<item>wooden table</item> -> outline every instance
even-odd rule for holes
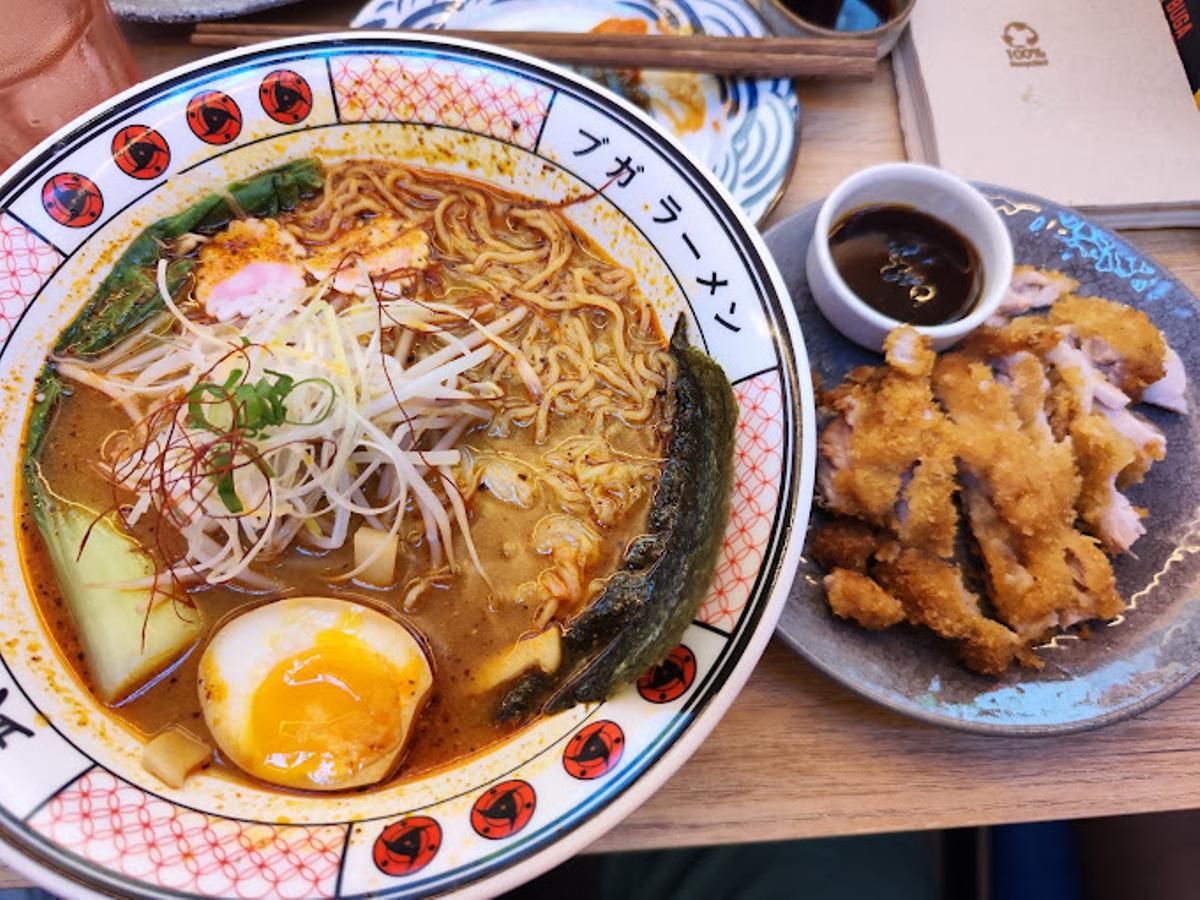
[[[692,759],[648,802],[592,847],[596,852],[938,828],[1200,808],[1200,685],[1190,687],[1147,713],[1092,733],[1056,738],[999,738],[965,734],[911,721],[866,702],[810,667],[775,640],[733,707]],[[865,166],[904,158],[891,69],[885,64],[872,82],[802,84],[803,136],[793,177],[770,221],[774,222],[824,196],[840,179]],[[1200,229],[1127,232],[1124,237],[1163,263],[1192,290],[1200,294]],[[147,77],[207,53],[187,44],[187,28],[127,26],[128,35]],[[316,21],[335,26],[349,21],[359,2],[312,2],[249,18],[259,21]],[[0,866],[0,888],[24,885],[24,880]]]

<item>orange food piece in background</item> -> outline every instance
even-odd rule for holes
[[[591,33],[604,34],[649,34],[648,21],[638,18],[621,18],[613,17],[604,20],[591,29]]]

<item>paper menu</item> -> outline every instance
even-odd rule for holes
[[[910,157],[939,165],[959,175],[1041,194],[1119,226],[1200,225],[1200,114],[1163,7],[1178,2],[1188,14],[1184,0],[917,0],[908,32],[894,54],[902,124]]]

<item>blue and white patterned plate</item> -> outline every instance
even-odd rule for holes
[[[795,161],[799,138],[800,106],[791,82],[786,79],[753,79],[700,75],[695,77],[704,99],[703,122],[694,128],[681,128],[661,105],[653,105],[650,114],[714,172],[753,222],[762,222],[782,194]],[[488,30],[553,30],[586,32],[608,18],[642,19],[650,23],[666,22],[672,29],[712,35],[763,36],[771,32],[745,0],[373,0],[354,18],[354,27],[379,28],[454,28]]]

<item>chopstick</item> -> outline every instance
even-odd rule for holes
[[[602,68],[650,68],[760,77],[837,77],[851,79],[870,79],[876,68],[875,42],[859,38],[722,37],[703,35],[633,35],[625,34],[443,30],[431,31],[394,30],[397,35],[454,37],[494,44],[561,63]],[[189,39],[194,46],[233,47],[279,38],[326,33],[329,27],[297,24],[199,23]]]

